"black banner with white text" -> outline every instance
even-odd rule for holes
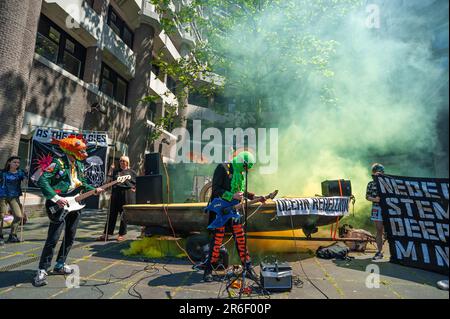
[[[30,177],[28,186],[34,188],[38,187],[37,182],[44,171],[51,163],[54,157],[59,158],[65,156],[62,150],[56,145],[52,144],[52,138],[57,139],[63,139],[74,133],[67,130],[53,129],[42,127],[38,127],[34,132],[30,157]],[[87,148],[88,158],[84,161],[85,175],[89,184],[95,187],[101,186],[106,181],[106,174],[108,146],[108,138],[107,133],[101,132],[84,132],[80,133],[87,142]],[[86,204],[87,208],[98,209],[99,205],[99,198],[97,196],[86,199]]]
[[[374,176],[380,198],[380,204],[382,211],[383,222],[388,239],[391,257],[391,262],[403,265],[432,271],[448,275],[449,271],[449,179],[404,177],[388,175]]]

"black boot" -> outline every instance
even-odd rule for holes
[[[211,282],[213,281],[212,268],[207,266],[204,271],[204,273],[203,278],[204,282]]]
[[[256,282],[259,283],[259,277],[255,271],[253,266],[252,266],[251,262],[247,262],[245,268],[246,266],[246,278],[247,278]]]
[[[17,237],[18,236],[14,234],[10,234],[8,238],[7,243],[19,243],[20,241],[21,240]]]

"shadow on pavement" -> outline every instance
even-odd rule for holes
[[[35,276],[36,272],[37,271],[29,269],[27,270],[17,270],[4,272],[0,272],[0,288],[6,288],[20,284],[25,283],[31,283],[34,276]]]
[[[203,276],[200,272],[188,271],[187,272],[183,272],[164,275],[158,277],[149,281],[148,285],[153,287],[160,286],[178,287],[183,286],[191,286],[199,283],[203,280]]]
[[[354,259],[350,261],[340,260],[336,260],[332,261],[336,264],[336,266],[365,272],[368,265],[377,265],[380,270],[380,274],[383,276],[391,277],[399,279],[418,283],[419,284],[424,284],[435,287],[436,286],[436,282],[443,279],[447,279],[445,276],[435,273],[423,270],[399,265],[388,262],[375,262],[370,258],[365,259]]]
[[[161,257],[154,257],[150,258],[142,255],[127,256],[121,251],[129,248],[130,244],[134,240],[126,240],[121,242],[113,241],[105,243],[101,242],[102,243],[94,244],[90,245],[90,250],[93,254],[93,257],[108,258],[108,259],[129,261],[132,262],[151,262],[160,264],[181,265],[192,265],[187,258],[176,258],[174,257],[161,255]]]

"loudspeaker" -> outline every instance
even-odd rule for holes
[[[158,204],[163,203],[163,182],[162,175],[151,175],[147,176],[138,176],[136,179],[136,204]]]
[[[351,184],[350,180],[346,180],[340,179],[342,180],[330,180],[324,181],[321,183],[322,191],[322,195],[325,196],[351,196],[352,194]]]
[[[161,167],[161,158],[160,153],[147,153],[149,154],[145,154],[145,160],[144,165],[145,175],[157,175],[161,173],[160,169]]]

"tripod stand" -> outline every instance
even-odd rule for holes
[[[244,264],[242,273],[238,274],[231,282],[226,285],[226,291],[229,292],[229,288],[238,280],[241,279],[241,285],[239,293],[239,298],[240,300],[245,289],[246,280],[252,281],[265,293],[269,294],[262,286],[257,278],[252,275],[250,278],[247,273],[251,270],[247,266],[247,264]],[[245,195],[244,199],[245,203],[244,206],[245,208],[243,213],[244,219],[243,227],[244,233],[244,241],[245,253],[247,256],[247,234],[248,200],[247,196],[248,192],[248,163],[244,161],[245,179],[245,190],[244,195]]]

